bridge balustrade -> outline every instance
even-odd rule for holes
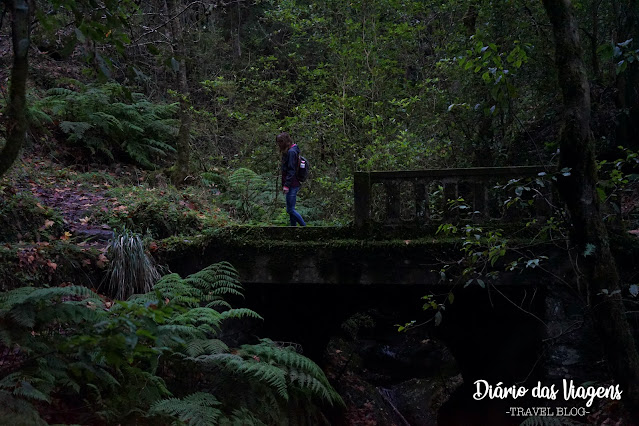
[[[522,187],[531,188],[524,182],[530,178],[534,180],[547,170],[542,166],[521,166],[515,167],[466,168],[452,169],[436,169],[413,171],[356,172],[354,176],[354,194],[355,224],[359,226],[375,223],[386,225],[417,225],[463,219],[467,219],[476,222],[515,220],[526,217],[545,216],[549,209],[547,201],[553,196],[550,185],[536,186],[534,190],[521,191]],[[518,208],[510,209],[503,209],[508,199],[515,196],[523,198],[529,197],[530,202],[520,202]],[[516,182],[505,190],[503,186],[509,182]],[[449,200],[460,200],[464,201],[450,203]]]

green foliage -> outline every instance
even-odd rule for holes
[[[142,166],[150,168],[156,167],[160,159],[175,151],[172,145],[173,139],[177,134],[176,122],[173,117],[177,111],[177,104],[158,104],[148,101],[142,94],[130,92],[127,88],[116,83],[109,83],[102,85],[86,85],[73,81],[71,86],[77,89],[57,88],[49,90],[46,97],[39,103],[40,108],[48,111],[51,117],[58,121],[60,130],[67,136],[67,140],[89,150],[92,155],[98,154],[112,160],[123,154],[129,159]]]
[[[146,293],[150,291],[155,283],[160,277],[152,257],[147,253],[144,242],[140,236],[124,228],[121,232],[116,231],[107,246],[107,255],[109,261],[105,279],[107,292],[116,299],[123,300],[136,293]]]
[[[62,230],[62,217],[55,211],[49,208],[42,206],[36,198],[27,191],[16,192],[13,188],[0,185],[0,229],[2,229],[0,237],[0,241],[4,242],[27,241],[35,241],[46,240],[52,237],[57,238],[60,234]]]
[[[110,58],[105,55],[105,50],[95,46],[104,45],[115,47],[119,54],[123,52],[125,47],[130,41],[128,29],[129,25],[129,19],[138,9],[137,4],[130,0],[105,0],[100,7],[96,7],[94,2],[82,0],[54,0],[50,1],[37,1],[38,7],[35,8],[35,16],[40,27],[41,32],[35,34],[36,42],[47,45],[61,57],[69,57],[78,46],[88,62],[95,64],[97,76],[102,82],[111,77],[112,62]],[[59,28],[71,28],[72,31],[59,32]]]
[[[292,406],[304,413],[316,411],[317,404],[342,404],[341,398],[334,391],[317,365],[293,350],[266,339],[232,349],[224,341],[225,323],[230,320],[262,318],[249,309],[234,309],[224,300],[225,296],[241,295],[241,286],[237,280],[237,273],[229,263],[212,265],[183,279],[176,274],[165,275],[149,293],[135,295],[125,302],[112,303],[83,287],[71,286],[40,289],[27,287],[0,294],[0,347],[14,355],[14,362],[2,364],[4,376],[0,383],[0,417],[19,423],[40,424],[39,409],[53,403],[60,408],[73,399],[82,398],[89,410],[75,410],[74,419],[76,423],[138,423],[147,420],[178,424],[270,424],[283,422]],[[69,421],[72,417],[62,409],[57,420]]]
[[[208,393],[194,393],[182,399],[172,398],[155,402],[149,411],[149,415],[158,416],[174,417],[186,424],[204,426],[218,424],[220,418],[223,414],[221,410],[216,407],[222,404],[212,395]]]
[[[259,220],[265,212],[264,207],[268,199],[267,185],[264,179],[251,170],[246,168],[240,168],[231,173],[228,179],[228,190],[225,194],[226,203],[230,206],[235,215],[243,222],[250,220]]]
[[[616,43],[607,43],[598,47],[597,52],[603,60],[612,61],[616,64],[614,68],[617,75],[625,72],[629,64],[639,61],[639,49],[632,49],[633,39],[629,39],[622,42]]]
[[[639,175],[636,170],[639,164],[639,153],[622,146],[617,147],[624,155],[614,161],[602,160],[598,162],[598,174],[599,178],[597,190],[600,200],[604,205],[606,214],[604,218],[608,221],[612,221],[619,218],[627,220],[632,220],[630,226],[634,227],[639,222],[638,213],[632,203],[627,200],[628,196],[632,194],[632,185],[638,181]]]
[[[67,240],[53,239],[50,241],[30,242],[0,245],[0,291],[11,289],[27,285],[39,286],[44,285],[57,285],[63,281],[71,281],[88,285],[93,285],[94,276],[89,275],[92,265],[96,265],[99,261],[97,250],[72,244]]]
[[[459,66],[466,70],[471,70],[475,73],[481,73],[481,77],[484,83],[490,87],[490,95],[494,103],[483,105],[484,114],[491,115],[497,113],[499,109],[508,111],[513,101],[517,96],[517,90],[514,80],[517,70],[528,61],[528,51],[532,50],[532,45],[528,43],[522,44],[519,40],[514,40],[514,46],[508,53],[499,51],[498,46],[494,43],[484,44],[477,35],[473,39],[474,46],[458,59]],[[450,111],[454,104],[449,107]]]
[[[137,233],[145,233],[159,239],[177,235],[191,235],[196,234],[207,228],[221,226],[228,222],[228,215],[215,205],[217,196],[208,189],[190,187],[183,190],[178,190],[172,186],[152,188],[141,186],[112,188],[108,191],[108,195],[117,201],[110,210],[95,209],[93,215],[96,221],[109,224],[113,228],[120,228],[125,227]]]

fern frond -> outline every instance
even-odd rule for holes
[[[194,358],[204,354],[209,355],[215,355],[225,353],[227,353],[229,349],[227,345],[222,341],[218,339],[195,339],[186,343],[185,350],[189,357]]]
[[[286,374],[284,370],[278,367],[265,362],[262,362],[252,359],[245,360],[238,356],[226,357],[218,356],[216,359],[221,362],[224,367],[233,374],[239,374],[244,376],[248,379],[254,378],[274,389],[281,398],[288,400],[289,396],[287,391]]]
[[[282,348],[275,346],[273,342],[268,339],[262,339],[261,343],[256,345],[243,345],[240,349],[240,354],[249,357],[257,356],[261,359],[289,368],[293,368],[309,374],[317,378],[323,383],[328,385],[329,383],[324,373],[319,366],[311,360],[289,348]]]
[[[254,311],[250,309],[246,308],[234,308],[236,309],[231,309],[223,312],[220,316],[221,320],[232,318],[242,319],[245,318],[252,318],[256,319],[263,320],[263,317],[262,317]]]
[[[167,399],[154,403],[149,410],[149,415],[154,416],[162,416],[177,417],[179,420],[194,426],[208,426],[216,424],[222,415],[222,411],[218,408],[221,404],[214,396],[208,393],[199,392],[188,396],[182,399],[174,398]]]
[[[62,121],[59,125],[62,130],[67,134],[71,135],[72,140],[77,141],[82,139],[85,133],[92,128],[93,128],[93,124],[86,122],[82,122]]]
[[[239,426],[267,426],[267,424],[263,422],[250,411],[245,406],[240,409],[235,409],[232,413],[227,422],[228,425]]]
[[[21,398],[17,398],[9,392],[0,390],[0,424],[13,425],[23,425],[46,426],[47,424],[40,416],[38,412],[33,405]]]
[[[50,402],[50,398],[42,392],[34,387],[27,381],[22,381],[19,386],[15,387],[13,391],[13,395],[19,396],[26,399],[30,399],[35,401],[39,401]]]
[[[209,296],[212,301],[211,301],[205,305],[208,308],[216,308],[227,309],[231,309],[231,305],[229,303],[222,299],[217,296]]]

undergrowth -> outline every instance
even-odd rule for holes
[[[57,285],[71,281],[89,286],[97,286],[98,280],[97,273],[105,266],[99,251],[94,248],[83,245],[72,244],[65,240],[53,240],[49,242],[9,244],[0,245],[0,292],[23,286]]]
[[[111,188],[106,194],[111,197],[108,206],[93,210],[94,220],[100,223],[105,223],[114,228],[126,227],[131,230],[138,233],[147,233],[156,238],[165,238],[170,236],[196,234],[209,227],[217,227],[226,225],[229,221],[227,214],[215,205],[211,195],[204,189],[196,187],[179,190],[171,186],[163,188],[153,188],[146,186],[135,186],[129,187]]]
[[[62,230],[62,218],[59,213],[41,204],[30,192],[18,191],[12,187],[0,185],[0,242],[35,241],[48,241],[52,236],[59,235]]]
[[[229,263],[218,263],[183,279],[175,273],[164,276],[149,293],[132,296],[129,300],[115,303],[83,287],[71,286],[46,288],[24,287],[0,295],[0,424],[79,423],[135,424],[146,423],[204,425],[227,424],[280,424],[294,418],[297,424],[328,424],[319,407],[344,404],[319,367],[293,349],[267,339],[248,339],[238,347],[230,347],[224,332],[228,320],[235,321],[234,330],[262,317],[248,309],[232,307],[227,298],[243,294],[236,272]]]

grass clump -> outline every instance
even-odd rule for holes
[[[147,254],[143,240],[140,236],[124,228],[121,232],[116,232],[108,245],[107,256],[110,260],[107,270],[106,279],[106,289],[115,299],[124,300],[133,294],[149,292],[160,276],[152,257]]]

